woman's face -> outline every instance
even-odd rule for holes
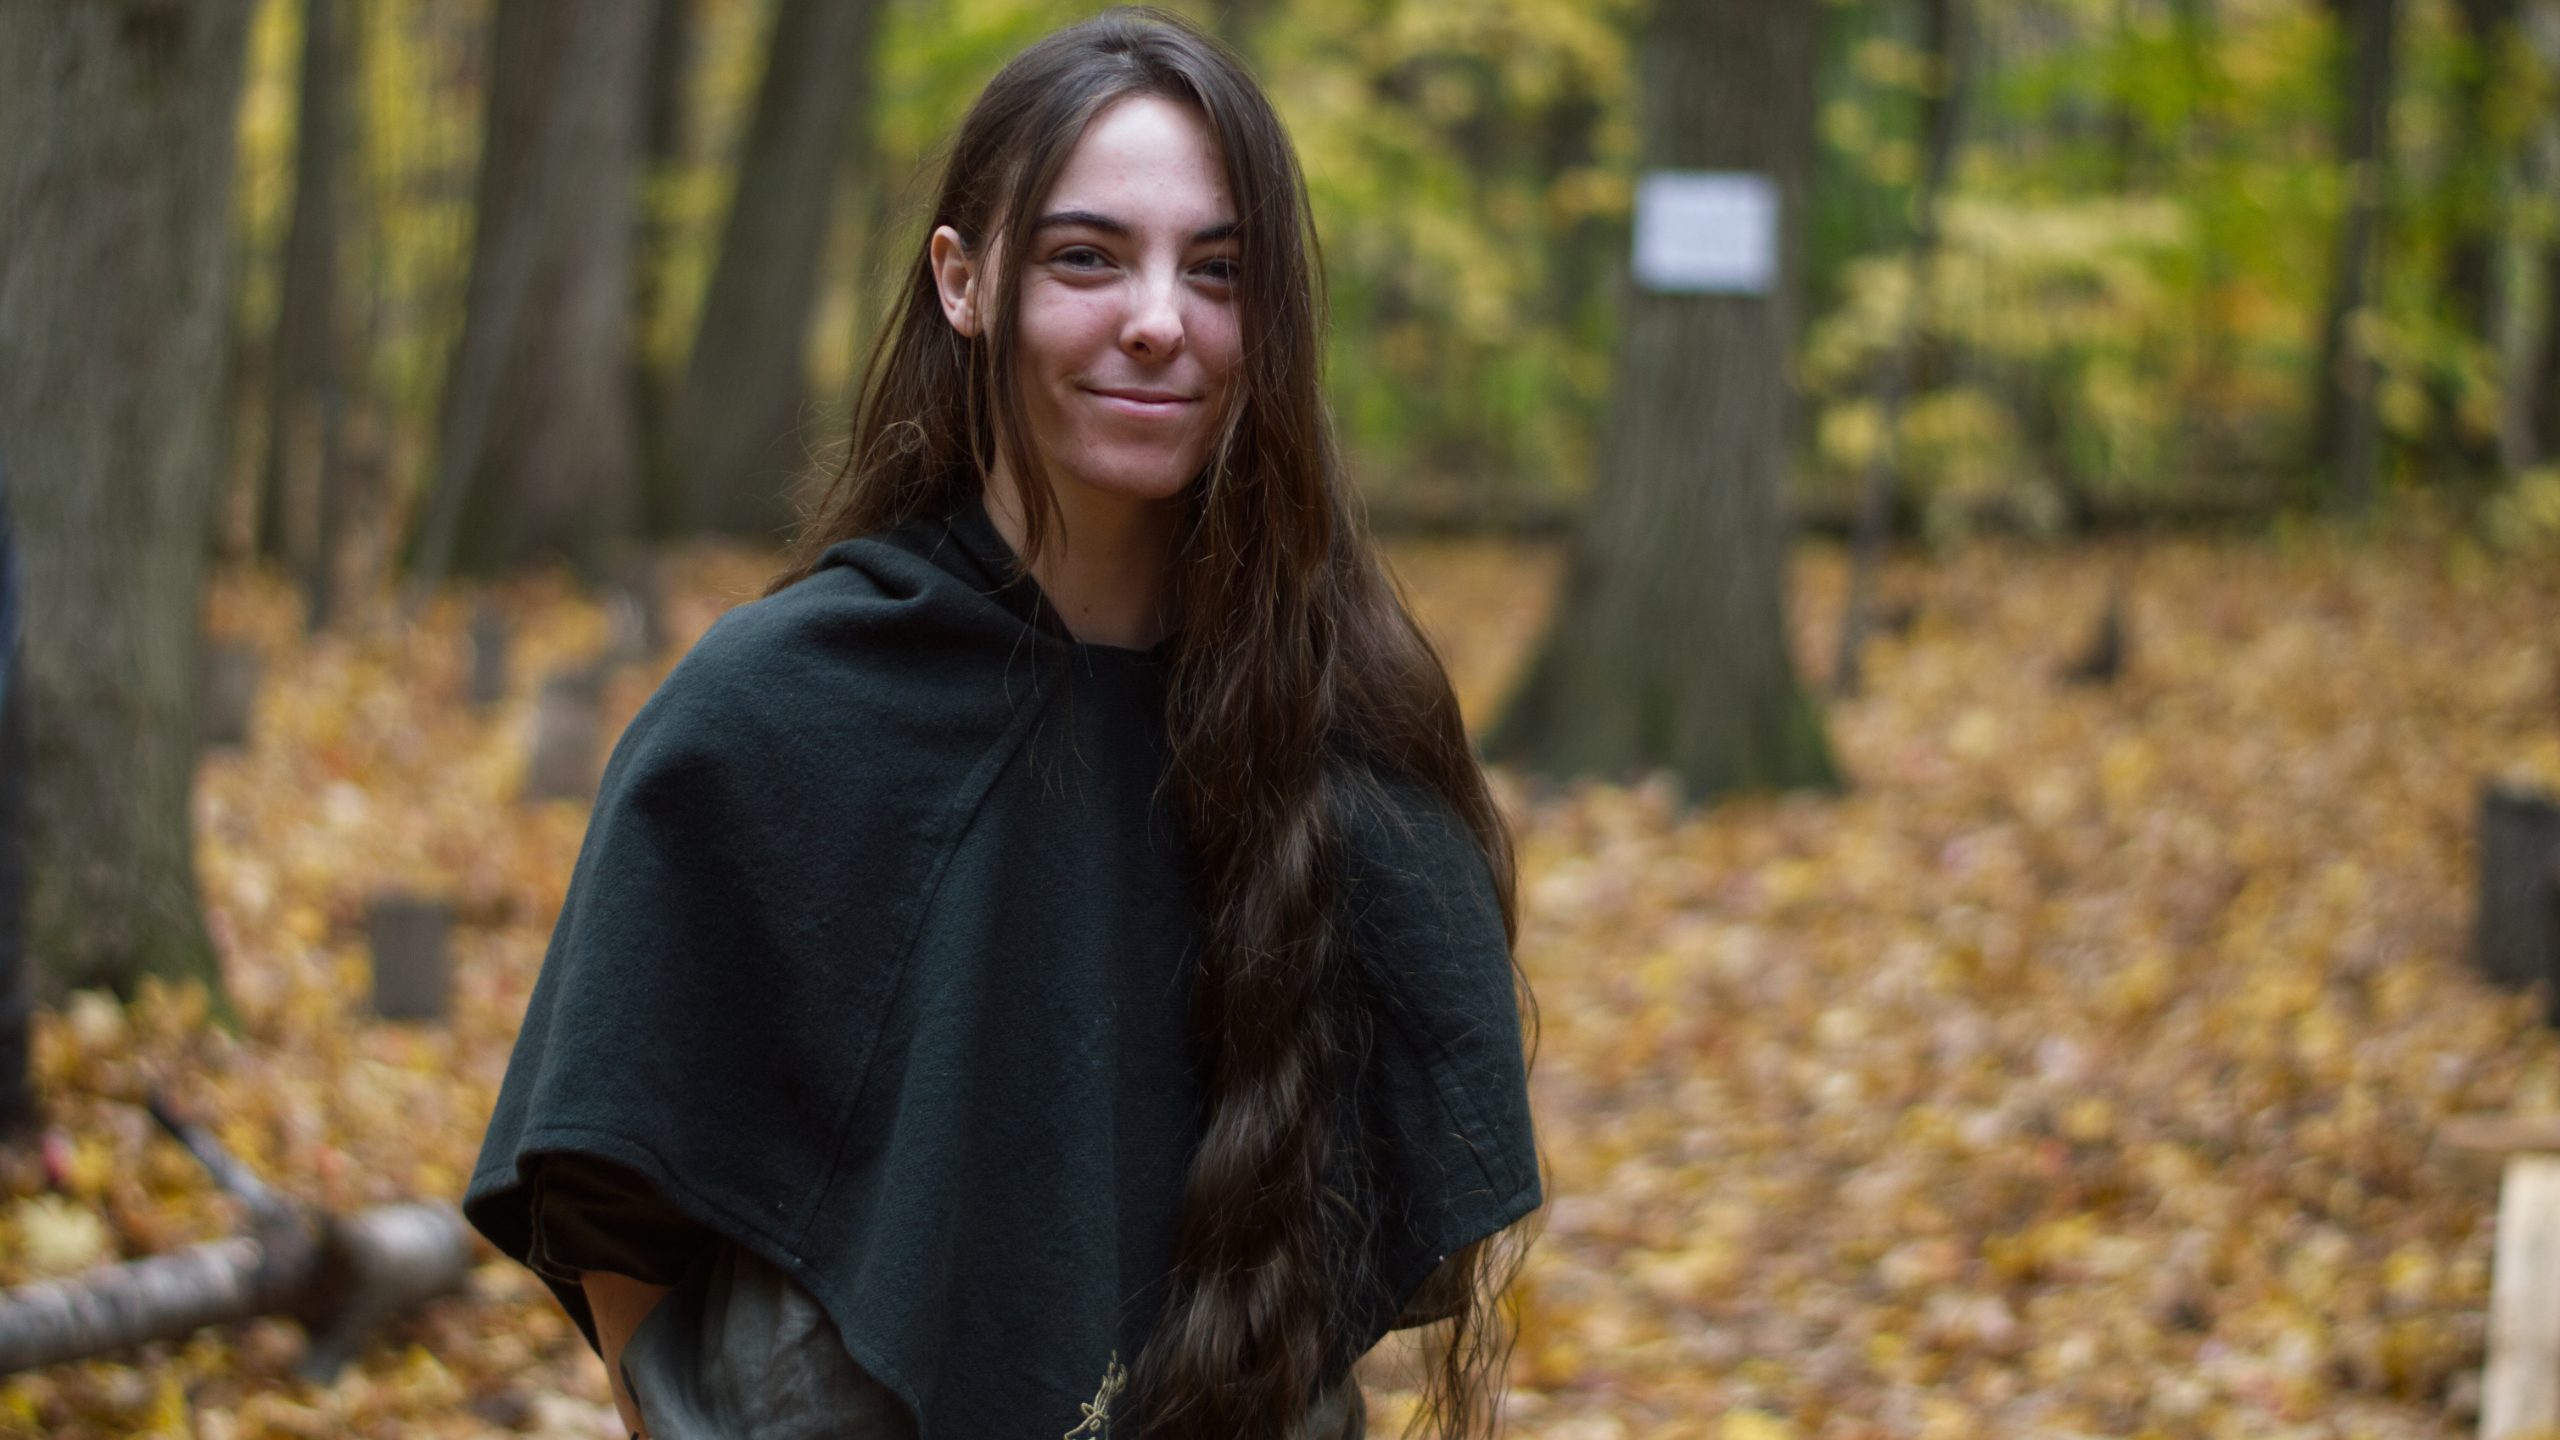
[[[1017,378],[1033,447],[1054,485],[1077,486],[1132,501],[1174,496],[1204,468],[1218,433],[1242,346],[1237,313],[1236,218],[1216,146],[1197,110],[1159,97],[1133,96],[1109,106],[1089,124],[1043,204],[1019,278]],[[978,334],[982,270],[947,226],[933,235],[933,258],[947,316],[963,334]]]

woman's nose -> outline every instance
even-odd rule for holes
[[[1140,274],[1133,284],[1132,308],[1125,321],[1121,336],[1122,349],[1134,357],[1160,363],[1172,357],[1183,342],[1183,324],[1179,301],[1179,278],[1169,271]]]

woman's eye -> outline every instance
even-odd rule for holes
[[[1108,266],[1109,259],[1099,251],[1087,246],[1075,246],[1063,251],[1053,258],[1053,263],[1070,270],[1097,270]]]
[[[1203,279],[1220,284],[1234,284],[1240,277],[1240,266],[1233,257],[1220,257],[1203,262],[1196,271]]]

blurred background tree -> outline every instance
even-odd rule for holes
[[[22,669],[29,764],[27,941],[48,999],[77,986],[130,990],[145,975],[202,979],[219,989],[219,973],[198,904],[190,804],[198,738],[198,636],[210,521],[220,488],[223,304],[231,283],[234,134],[251,0],[180,5],[56,4],[0,6],[0,388],[0,446],[24,556]]]
[[[1656,4],[1646,23],[1639,80],[1643,162],[1648,171],[1734,171],[1767,180],[1777,196],[1775,280],[1734,293],[1664,293],[1656,276],[1625,291],[1615,393],[1601,482],[1575,546],[1552,628],[1491,744],[1494,753],[1544,772],[1609,776],[1669,769],[1697,793],[1819,785],[1833,778],[1828,746],[1794,671],[1786,622],[1786,518],[1782,510],[1792,407],[1786,375],[1801,283],[1801,240],[1813,149],[1817,0],[1758,0],[1758,4]]]
[[[461,334],[447,367],[433,485],[424,500],[414,564],[429,582],[453,566],[487,572],[558,554],[592,568],[608,544],[637,533],[643,498],[638,400],[633,384],[634,224],[638,211],[651,9],[614,0],[503,0],[494,14],[471,272]]]
[[[868,171],[863,156],[878,0],[780,0],[716,265],[666,433],[682,501],[675,518],[683,528],[774,543],[790,526],[792,488],[817,437],[803,431],[808,333],[814,316],[833,197],[844,170]]]

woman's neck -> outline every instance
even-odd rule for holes
[[[1109,494],[1071,482],[1052,485],[1059,522],[1029,566],[1031,576],[1079,642],[1135,649],[1149,649],[1164,638],[1169,628],[1165,613],[1167,578],[1179,501],[1136,499]],[[986,509],[996,529],[1017,556],[1027,553],[1026,507],[1007,467],[1000,462],[985,484]]]

